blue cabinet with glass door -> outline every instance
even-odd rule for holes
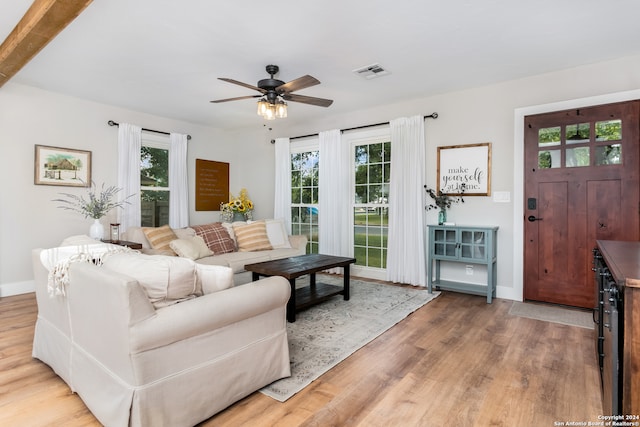
[[[487,303],[491,303],[496,291],[497,243],[497,226],[460,226],[428,225],[429,249],[427,275],[428,290],[431,294],[434,288],[464,292],[482,295],[486,295]],[[440,277],[441,261],[485,265],[487,270],[487,284],[481,284],[444,280]]]

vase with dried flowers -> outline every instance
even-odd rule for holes
[[[95,182],[92,182],[85,199],[85,196],[68,193],[59,193],[66,198],[55,199],[52,201],[62,203],[58,208],[69,210],[82,214],[86,218],[90,218],[94,219],[94,223],[90,226],[90,237],[99,240],[104,237],[104,228],[100,221],[108,212],[115,208],[122,208],[125,204],[129,204],[128,199],[134,195],[132,194],[120,201],[115,200],[116,195],[123,189],[113,186],[105,187],[103,182],[99,194]]]
[[[425,206],[425,210],[439,209],[438,218],[438,224],[441,225],[447,220],[447,209],[449,209],[453,203],[464,203],[463,195],[465,190],[465,185],[461,183],[459,195],[453,196],[448,194],[444,194],[441,190],[437,192],[424,185],[425,190],[430,197],[434,200],[434,202]]]

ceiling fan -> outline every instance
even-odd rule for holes
[[[324,107],[329,107],[333,102],[333,100],[294,94],[292,92],[319,84],[321,82],[309,74],[286,83],[273,77],[278,73],[279,69],[278,65],[266,65],[266,71],[270,76],[270,78],[259,80],[256,87],[230,78],[218,78],[221,80],[234,84],[258,91],[260,95],[250,95],[210,101],[213,103],[218,103],[253,98],[262,98],[258,103],[258,114],[262,115],[266,118],[271,118],[269,110],[273,110],[273,114],[279,113],[278,117],[286,117],[286,103],[283,101],[289,101]]]

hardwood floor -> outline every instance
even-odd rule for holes
[[[440,296],[361,349],[283,404],[256,392],[206,421],[200,426],[435,426],[553,426],[557,423],[597,421],[602,410],[592,330],[527,319],[508,314],[512,301],[498,299],[488,305],[483,297],[445,292]],[[48,366],[31,357],[31,345],[37,309],[34,294],[0,298],[0,426],[90,426],[99,424],[80,400]]]

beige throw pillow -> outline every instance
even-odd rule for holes
[[[103,267],[116,271],[136,279],[144,289],[149,299],[156,309],[188,299],[194,298],[198,293],[197,285],[196,264],[191,260],[174,256],[152,255],[147,255],[135,253],[115,253],[105,257]]]
[[[267,234],[271,245],[273,249],[286,248],[291,248],[288,234],[285,227],[284,220],[282,219],[269,219],[265,221]]]
[[[252,222],[251,224],[234,226],[233,227],[239,251],[250,251],[271,250],[272,248],[267,234],[265,220]]]
[[[193,236],[193,237],[178,239],[170,241],[170,248],[180,257],[188,258],[194,260],[214,255],[214,254],[208,247],[202,237],[198,236]]]

